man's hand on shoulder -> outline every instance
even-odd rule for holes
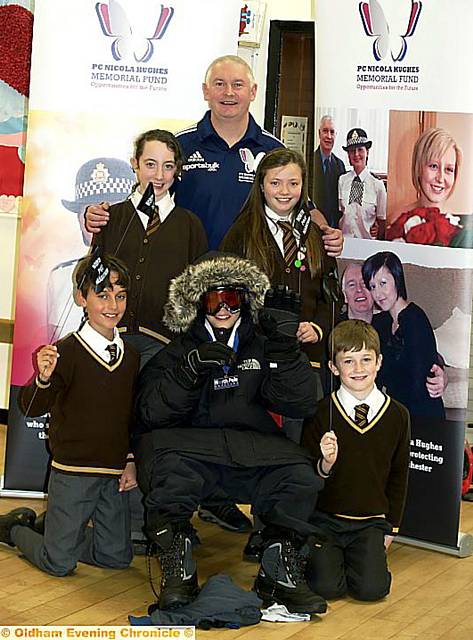
[[[110,215],[108,210],[109,210],[110,205],[107,201],[96,205],[90,205],[85,212],[85,222],[86,230],[90,233],[100,233],[102,227],[106,226],[109,220]]]
[[[322,232],[322,238],[324,243],[324,247],[326,251],[328,256],[332,257],[336,257],[340,256],[343,250],[343,246],[344,242],[342,231],[331,227],[327,224],[328,225],[321,225],[320,228]]]

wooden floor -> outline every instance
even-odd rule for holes
[[[197,638],[265,640],[327,640],[412,639],[473,640],[473,557],[462,559],[394,543],[389,555],[393,579],[392,592],[386,600],[376,604],[363,604],[347,599],[330,602],[328,613],[309,623],[276,624],[266,623],[237,630],[197,631]],[[19,556],[15,549],[0,544],[0,625],[126,625],[128,614],[145,615],[147,607],[153,600],[144,557],[136,557],[130,569],[121,571],[105,570],[80,564],[75,575],[64,578],[53,578],[41,572]],[[196,552],[200,580],[219,572],[226,572],[243,588],[251,588],[257,566],[240,561],[245,540],[245,535],[228,533],[195,519],[203,544]],[[39,512],[46,506],[42,501],[0,498],[0,514],[20,505],[30,506]],[[463,503],[461,530],[473,534],[473,503]],[[2,455],[4,427],[0,427],[0,456]]]

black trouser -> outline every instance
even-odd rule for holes
[[[340,518],[317,511],[311,521],[327,535],[328,540],[321,548],[311,547],[307,569],[307,580],[313,591],[327,599],[339,598],[348,593],[355,599],[370,601],[379,600],[389,593],[391,582],[391,576],[388,570],[383,537],[391,532],[387,522],[381,518],[374,518],[359,520]]]
[[[194,458],[190,454],[163,450],[153,452],[147,459],[138,461],[138,478],[145,497],[145,502],[149,516],[148,522],[152,519],[179,521],[190,519],[200,503],[215,492],[216,488],[221,487],[234,501],[252,504],[254,513],[260,517],[264,523],[285,529],[294,530],[303,536],[314,534],[315,528],[307,522],[314,509],[321,481],[315,474],[310,462],[301,461],[297,463],[268,466],[240,467],[216,464]]]

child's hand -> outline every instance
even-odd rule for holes
[[[296,336],[299,341],[303,343],[315,343],[319,341],[319,337],[313,326],[308,322],[300,322],[298,326],[298,330],[297,331]]]
[[[394,539],[394,536],[390,535],[385,535],[384,538],[384,542],[385,550],[387,551],[389,548]]]
[[[127,462],[126,466],[119,480],[119,492],[128,491],[138,486],[136,478],[136,467],[134,461],[129,461],[131,462]]]
[[[40,381],[48,382],[56,366],[59,354],[55,345],[47,345],[42,347],[37,354],[37,362]]]
[[[320,442],[320,447],[323,458],[322,465],[322,469],[325,473],[329,473],[331,469],[337,458],[338,452],[338,444],[336,434],[332,431],[327,431],[323,436]]]

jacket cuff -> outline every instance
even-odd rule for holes
[[[312,326],[316,333],[318,337],[319,342],[322,340],[324,335],[323,330],[319,325],[313,322],[309,322],[310,325]]]
[[[51,385],[50,379],[48,382],[45,382],[41,381],[39,375],[37,375],[35,381],[36,386],[41,389],[46,389],[50,387]]]
[[[319,458],[319,459],[316,466],[317,472],[321,478],[325,479],[329,478],[331,474],[330,473],[325,473],[322,468],[322,458]]]

